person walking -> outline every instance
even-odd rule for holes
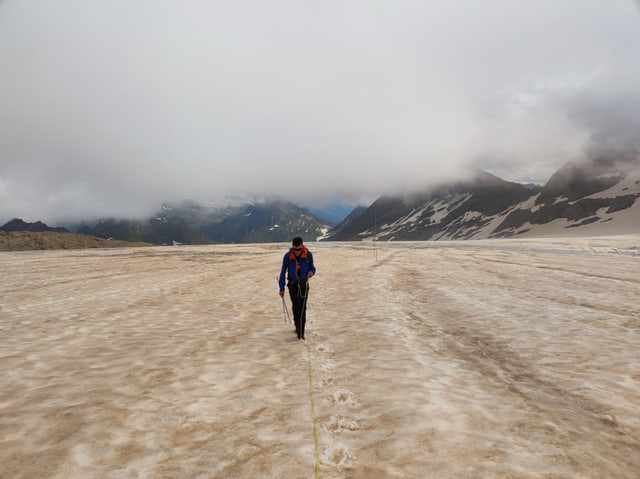
[[[296,332],[298,340],[305,340],[306,307],[309,290],[309,285],[308,280],[312,278],[316,272],[312,253],[304,245],[301,237],[295,237],[292,241],[292,246],[283,258],[281,270],[279,278],[279,293],[280,297],[284,297],[285,285],[285,274],[286,276],[286,283],[292,304]]]

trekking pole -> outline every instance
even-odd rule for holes
[[[286,305],[284,298],[283,296],[282,299],[283,309],[285,316],[285,324],[289,323],[290,325],[292,322],[292,321],[288,312],[288,308],[287,310]]]
[[[308,278],[305,282],[305,286],[304,299],[302,309],[302,315],[304,316],[305,322],[306,324],[306,308],[307,304],[308,292],[309,289]],[[301,294],[300,287],[298,284],[298,294]]]
[[[282,298],[281,296],[283,308],[284,320],[285,324],[290,323],[288,324],[292,323],[292,321],[288,312],[285,301],[284,296]],[[277,276],[276,278],[279,284],[279,279]]]
[[[306,282],[305,280],[305,289],[303,306],[302,311],[305,312],[305,316],[306,314],[306,304],[307,306],[308,291],[309,289],[308,278]]]

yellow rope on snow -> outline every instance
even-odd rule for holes
[[[317,419],[315,413],[315,409],[313,391],[312,371],[311,354],[311,350],[308,344],[305,343],[308,353],[308,360],[309,382],[309,393],[311,405],[311,409],[313,421],[314,431],[315,459],[315,467],[316,479],[320,478],[319,477],[319,449],[318,442],[317,423]]]

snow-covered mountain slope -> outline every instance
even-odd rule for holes
[[[438,187],[422,194],[403,197],[382,197],[366,209],[348,217],[330,233],[329,240],[442,240],[495,238],[520,236],[573,235],[640,233],[640,157],[637,153],[623,154],[607,153],[593,156],[581,162],[569,163],[556,172],[541,189],[506,181],[484,172],[478,172],[470,180]]]

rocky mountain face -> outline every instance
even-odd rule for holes
[[[466,181],[442,186],[421,194],[402,197],[381,197],[368,208],[354,212],[331,231],[327,239],[347,241],[362,240],[445,240],[474,239],[540,235],[553,231],[602,233],[607,231],[640,232],[640,200],[640,157],[637,152],[624,154],[607,152],[594,155],[581,162],[567,164],[557,171],[542,188],[508,182],[487,173],[479,172]]]
[[[425,193],[401,197],[384,196],[375,201],[370,207],[359,211],[355,211],[331,232],[328,239],[335,240],[378,239],[383,240],[467,239],[486,226],[492,217],[514,204],[524,201],[531,196],[532,190],[518,184],[507,182],[485,172],[477,172],[470,180],[442,186]]]
[[[272,200],[265,203],[228,207],[209,206],[190,201],[177,204],[165,204],[152,218],[141,221],[116,219],[106,219],[93,224],[85,224],[77,227],[76,231],[80,233],[126,241],[139,241],[157,244],[251,243],[266,242],[289,242],[294,235],[301,235],[310,242],[327,233],[328,227],[307,209],[282,200]]]
[[[201,227],[199,231],[215,242],[234,243],[283,242],[289,242],[293,236],[299,235],[311,242],[327,233],[328,228],[307,209],[282,200],[276,200],[267,203],[247,205],[240,211],[208,226]]]
[[[78,233],[95,236],[102,238],[133,242],[145,242],[159,245],[179,243],[188,244],[201,244],[210,242],[206,237],[193,230],[184,219],[176,217],[155,217],[144,221],[113,219],[102,220],[92,225],[83,225],[76,229]]]
[[[184,201],[169,203],[164,203],[155,216],[157,220],[168,219],[182,219],[193,231],[198,231],[202,228],[220,222],[226,218],[234,215],[243,214],[247,205],[229,206],[222,206],[211,204],[207,204],[191,200],[182,200]]]
[[[66,228],[60,227],[50,227],[44,223],[40,221],[35,222],[31,223],[26,222],[18,218],[14,218],[0,227],[0,231],[11,232],[21,231],[36,232],[58,232],[62,233],[69,232]]]

